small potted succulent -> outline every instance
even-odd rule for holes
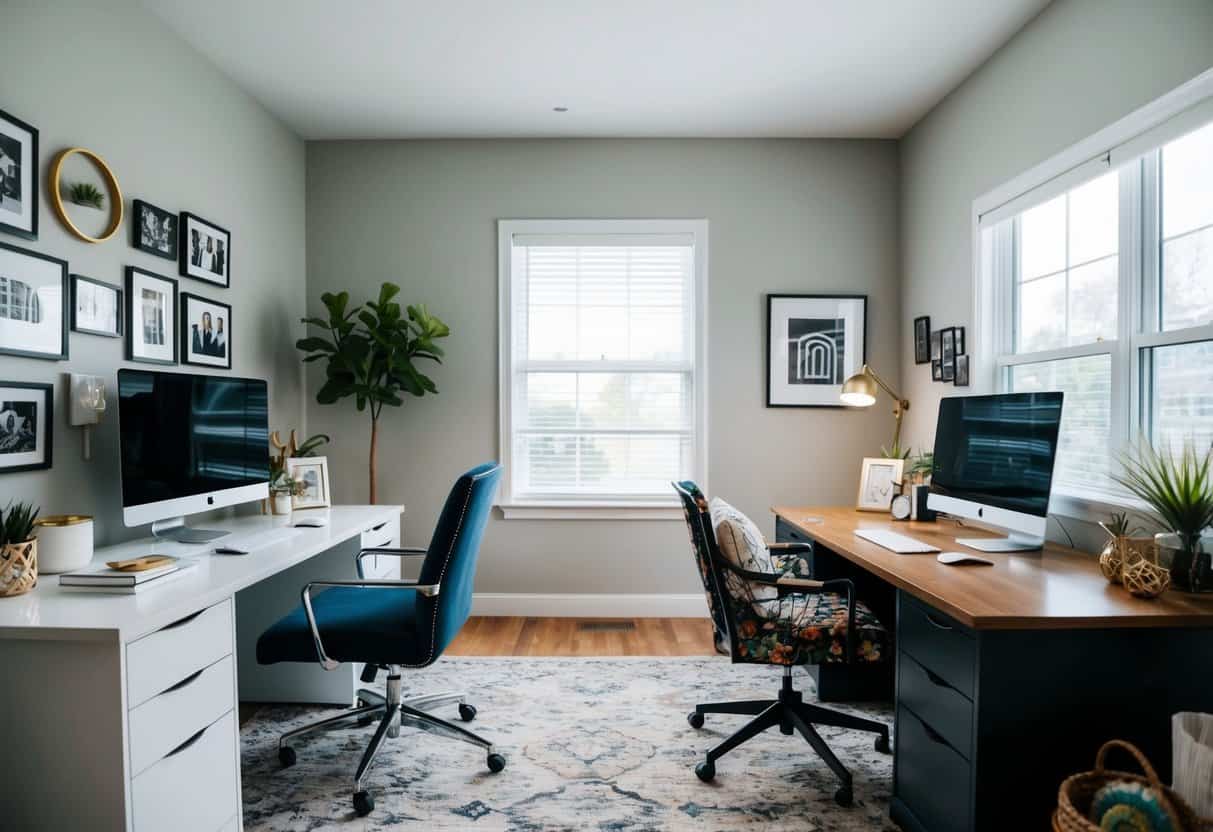
[[[0,597],[20,595],[33,589],[37,582],[37,541],[33,531],[39,510],[29,503],[12,503],[0,513]]]
[[[1172,454],[1169,448],[1161,451],[1144,442],[1134,455],[1122,456],[1123,472],[1113,478],[1149,506],[1169,533],[1156,536],[1160,564],[1170,569],[1172,583],[1177,589],[1193,592],[1213,592],[1213,549],[1202,536],[1213,523],[1213,447],[1202,451],[1188,441],[1180,454]]]
[[[69,188],[69,197],[72,202],[82,206],[100,209],[104,206],[104,195],[95,185],[85,182],[76,182]]]

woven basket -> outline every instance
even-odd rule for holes
[[[23,594],[33,589],[37,583],[37,540],[33,539],[23,543],[15,544],[7,544],[0,548],[0,597],[5,597]]]
[[[1205,832],[1213,827],[1200,819],[1179,795],[1163,784],[1147,759],[1134,745],[1122,740],[1111,740],[1103,745],[1097,753],[1094,770],[1073,775],[1062,782],[1058,796],[1058,806],[1052,821],[1054,832],[1100,832],[1100,827],[1086,817],[1096,792],[1105,785],[1115,781],[1139,783],[1150,787],[1159,795],[1162,808],[1169,818],[1175,832]],[[1122,748],[1132,755],[1144,772],[1144,776],[1105,768],[1105,758],[1112,748]]]

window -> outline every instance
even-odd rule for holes
[[[677,516],[671,480],[704,479],[704,357],[702,315],[704,307],[707,225],[702,221],[500,221],[502,454],[508,471],[501,501],[507,516],[600,516],[609,508],[624,516]]]
[[[1125,496],[1111,478],[1116,453],[1140,435],[1177,450],[1188,439],[1207,447],[1213,438],[1213,109],[1207,104],[1168,124],[1147,126],[1155,140],[1143,147],[1142,129],[1094,160],[1060,169],[1038,186],[979,213],[979,353],[989,357],[986,386],[1007,392],[1061,390],[1066,394],[1054,489],[1064,496],[1090,502],[1122,502]],[[1204,113],[1196,123],[1192,112]]]

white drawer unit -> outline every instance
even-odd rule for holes
[[[361,549],[380,547],[386,547],[396,545],[396,540],[399,530],[399,521],[394,522],[390,520],[384,520],[376,523],[367,528],[361,535]]]
[[[132,643],[127,648],[128,707],[133,708],[231,653],[233,648],[233,617],[231,600],[224,601],[190,615]]]
[[[215,832],[228,826],[238,811],[239,778],[236,755],[233,746],[236,728],[234,711],[228,713],[196,732],[143,772],[135,776],[132,782],[132,815],[134,832]]]
[[[136,776],[203,728],[234,708],[234,664],[232,656],[228,656],[200,670],[132,710],[129,719],[131,772]]]

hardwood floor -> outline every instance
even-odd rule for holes
[[[460,633],[446,651],[446,655],[481,656],[690,656],[715,654],[710,623],[706,618],[654,618],[608,619],[508,617],[472,617],[464,626]]]

